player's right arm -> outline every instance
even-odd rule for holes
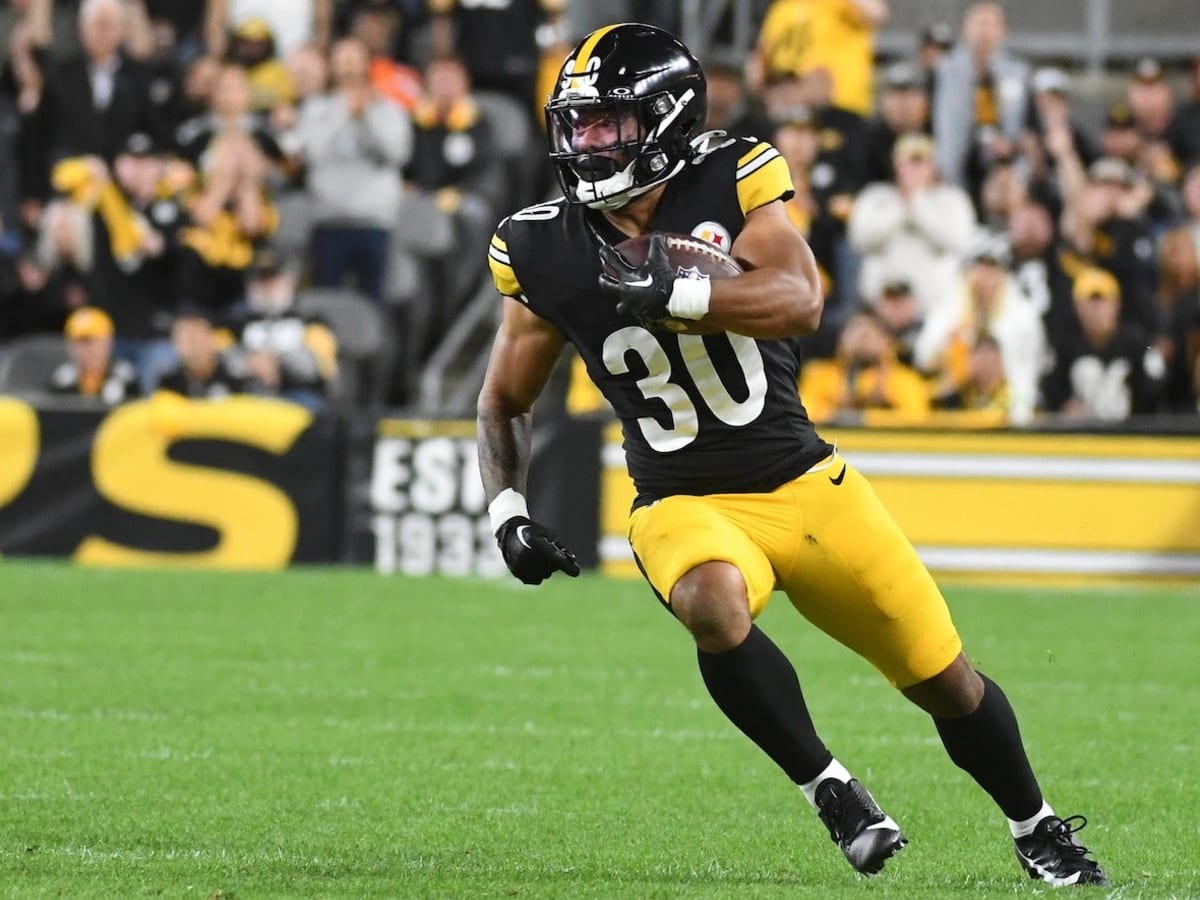
[[[494,341],[487,371],[478,399],[477,418],[480,472],[489,504],[507,488],[525,494],[528,472],[532,405],[543,389],[566,342],[559,330],[511,297],[505,297],[502,323]]]
[[[579,574],[579,565],[573,554],[560,544],[548,529],[530,519],[524,495],[528,477],[533,403],[543,390],[566,341],[558,329],[531,311],[511,294],[505,297],[503,314],[477,403],[477,434],[479,465],[492,527],[508,569],[525,584],[537,584],[559,570],[573,577]],[[500,275],[493,264],[498,287],[505,288],[506,276],[511,276],[511,287],[518,288],[510,267]]]

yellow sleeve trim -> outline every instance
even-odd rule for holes
[[[498,234],[494,234],[491,241],[492,245],[501,251],[507,252],[507,244]]]
[[[795,192],[786,162],[774,147],[766,143],[761,143],[740,159],[737,170],[737,192],[741,209],[744,214],[777,199],[786,199]]]
[[[769,143],[765,142],[760,142],[749,151],[739,158],[737,166],[739,170],[745,166],[766,151],[773,149]]]
[[[493,245],[489,248],[488,262],[496,288],[502,294],[508,296],[516,296],[522,293],[521,287],[514,271],[509,262],[507,253]]]

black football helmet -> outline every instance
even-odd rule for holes
[[[560,70],[556,90],[545,107],[549,154],[567,201],[600,209],[616,209],[675,175],[688,163],[693,139],[703,130],[707,116],[707,83],[699,63],[683,43],[666,31],[648,25],[628,23],[606,26],[591,33],[572,51]]]

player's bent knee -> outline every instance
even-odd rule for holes
[[[983,695],[983,683],[964,654],[960,653],[944,670],[931,678],[903,689],[902,693],[911,701],[933,716],[940,718],[956,718],[968,715],[978,707]]]
[[[693,636],[700,649],[710,653],[723,652],[739,645],[746,637],[752,624],[746,584],[741,572],[734,566],[726,562],[712,561],[696,566],[679,579],[671,590],[670,603],[675,615]]]

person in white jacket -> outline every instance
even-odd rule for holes
[[[999,345],[1009,389],[1009,419],[1011,424],[1024,425],[1032,421],[1038,402],[1038,383],[1046,362],[1046,341],[1042,321],[1036,309],[1020,291],[1007,270],[1010,254],[1006,236],[983,232],[974,238],[966,267],[955,295],[928,315],[914,346],[914,362],[926,375],[941,376],[943,387],[960,387],[966,375],[970,352],[980,335],[990,335]]]
[[[893,154],[896,172],[895,182],[880,182],[867,186],[856,199],[848,224],[849,241],[861,258],[859,290],[862,297],[876,297],[887,282],[904,281],[911,285],[924,317],[955,293],[962,258],[977,224],[974,209],[966,193],[956,186],[938,183],[933,142],[923,134],[909,134],[897,140]]]

